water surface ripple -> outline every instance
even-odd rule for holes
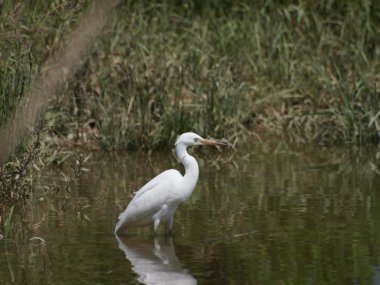
[[[50,181],[63,181],[60,171],[48,171],[35,182],[35,195],[31,205],[15,209],[8,243],[0,240],[1,284],[169,284],[218,284],[380,284],[380,227],[376,220],[380,215],[380,175],[376,172],[380,165],[378,149],[335,149],[327,148],[291,149],[268,147],[258,147],[234,154],[229,162],[230,153],[223,153],[213,150],[193,150],[200,164],[200,179],[191,199],[176,212],[172,238],[165,236],[164,231],[155,237],[151,228],[133,230],[129,238],[117,238],[113,233],[118,213],[124,209],[130,199],[131,194],[158,173],[169,168],[183,169],[171,153],[151,155],[127,154],[112,157],[108,154],[92,159],[88,171],[71,183],[70,190],[53,194],[41,187]],[[44,240],[31,240],[34,235]]]

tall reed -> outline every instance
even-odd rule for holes
[[[4,238],[5,242],[7,242],[11,226],[11,224],[13,213],[14,206],[11,206],[7,217],[4,224]]]
[[[97,42],[83,69],[79,72],[66,93],[59,101],[59,108],[49,114],[49,118],[53,118],[52,132],[66,137],[75,132],[88,130],[88,122],[92,122],[100,132],[95,136],[98,143],[106,149],[143,147],[150,148],[160,148],[174,141],[177,134],[189,130],[241,140],[253,132],[262,136],[271,135],[280,135],[297,142],[338,143],[362,142],[377,139],[375,124],[369,124],[380,108],[379,93],[379,80],[375,82],[380,50],[376,44],[380,34],[380,17],[374,1],[350,1],[343,3],[329,0],[312,3],[300,3],[296,1],[236,2],[213,3],[196,1],[179,3],[170,0],[151,3],[129,2],[115,15],[106,32],[106,36]]]
[[[11,119],[14,110],[20,101],[21,97],[27,92],[34,77],[39,71],[40,66],[55,50],[64,41],[64,37],[71,29],[75,24],[78,17],[90,2],[86,0],[74,1],[63,0],[50,2],[42,1],[30,1],[23,2],[10,0],[12,1],[4,1],[0,5],[0,35],[1,39],[0,44],[0,127],[9,119]]]

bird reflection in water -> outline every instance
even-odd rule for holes
[[[184,269],[175,254],[172,240],[170,237],[166,244],[160,245],[157,239],[153,241],[127,238],[116,235],[119,247],[125,254],[127,259],[131,262],[133,271],[137,273],[139,276],[137,280],[144,284],[179,284],[183,285],[192,284],[197,284],[197,280]]]

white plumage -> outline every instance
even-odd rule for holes
[[[167,222],[169,234],[171,232],[174,213],[178,206],[190,197],[196,185],[199,174],[199,170],[197,162],[194,157],[188,154],[186,150],[188,146],[197,145],[226,145],[226,142],[207,140],[192,132],[188,132],[181,135],[175,144],[177,156],[185,168],[185,176],[178,171],[173,169],[165,171],[154,178],[142,187],[135,195],[124,212],[119,215],[117,224],[115,229],[115,233],[121,232],[133,227],[139,227],[149,225],[153,223],[155,232],[157,231],[158,225],[162,222]]]

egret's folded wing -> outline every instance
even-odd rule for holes
[[[171,169],[163,172],[155,177],[136,192],[135,196],[133,197],[132,201],[139,198],[141,196],[148,191],[149,191],[155,188],[159,183],[164,181],[169,180],[169,181],[175,176],[182,175],[176,170]]]
[[[180,173],[176,170],[167,170],[154,178],[140,189],[136,194],[129,204],[125,212],[130,214],[135,213],[132,215],[144,215],[149,214],[160,209],[162,205],[171,201],[174,192],[176,192],[175,187],[179,177],[182,177]]]
[[[123,227],[129,226],[127,227],[140,226],[147,225],[153,221],[153,217],[160,209],[166,202],[167,197],[165,195],[161,195],[164,191],[161,190],[167,189],[169,184],[166,180],[162,180],[150,188],[146,189],[144,193],[134,197],[124,212],[119,215],[119,220],[116,227],[116,232]]]
[[[181,175],[177,170],[168,170],[157,176],[140,189],[133,198],[124,212],[119,215],[119,220],[116,231],[125,224],[134,225],[142,225],[147,223],[152,220],[152,216],[159,211],[162,206],[172,200],[176,183]]]
[[[149,214],[155,211],[160,205],[161,201],[156,199],[156,204],[152,199],[156,193],[160,191],[161,188],[165,187],[165,181],[160,181],[162,182],[157,181],[154,183],[150,183],[154,181],[152,180],[137,192],[125,210],[125,211],[120,214],[118,218],[119,220],[123,219],[127,219],[129,217],[137,217],[141,213]]]

